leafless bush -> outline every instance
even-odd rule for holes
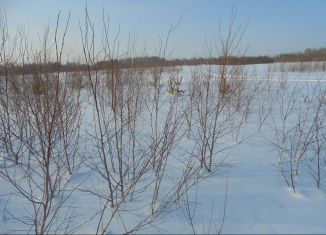
[[[139,138],[142,131],[140,125],[140,117],[144,104],[144,96],[143,71],[137,71],[132,68],[125,70],[120,69],[117,64],[111,64],[106,72],[102,73],[94,67],[99,59],[94,49],[95,39],[95,30],[90,19],[86,7],[86,14],[84,26],[79,26],[82,34],[84,56],[88,67],[88,79],[92,96],[90,105],[94,107],[94,131],[88,132],[97,150],[97,153],[89,164],[96,174],[98,174],[106,186],[98,190],[94,188],[83,190],[99,198],[101,203],[98,215],[98,219],[96,233],[106,233],[112,222],[118,215],[122,206],[127,202],[131,201],[140,180],[146,177],[147,172],[151,169],[151,160],[146,153]],[[118,51],[116,43],[118,39],[117,34],[112,45],[109,38],[108,23],[103,12],[103,27],[102,42],[104,54],[104,58],[113,63],[116,58],[119,58],[124,54]],[[131,230],[142,226],[145,222],[141,220],[140,224],[127,226]]]
[[[6,212],[11,218],[25,226],[25,232],[33,232],[37,234],[52,233],[65,233],[71,231],[71,223],[75,212],[65,203],[73,191],[67,189],[67,178],[77,170],[79,159],[75,162],[78,149],[80,124],[79,93],[71,93],[65,85],[64,78],[60,78],[60,66],[55,73],[46,72],[40,75],[37,70],[32,76],[25,75],[24,71],[20,71],[18,82],[20,89],[10,89],[13,98],[7,99],[9,93],[1,93],[1,100],[5,105],[5,112],[10,113],[10,120],[16,124],[14,126],[9,122],[3,122],[2,127],[6,130],[9,137],[2,139],[12,150],[7,151],[8,157],[0,171],[1,178],[8,182],[15,192],[10,200],[12,204],[20,198],[24,204],[25,209],[17,214],[7,208]],[[36,53],[31,57],[26,40],[23,45],[19,54],[24,64],[25,59],[34,59],[33,62],[45,65],[51,61],[49,43],[49,29],[46,29],[42,41],[40,53]],[[60,65],[69,19],[67,21],[59,44],[59,31],[60,13],[59,13],[54,35],[55,55],[55,62]],[[12,165],[11,153],[16,153],[14,162],[20,165]],[[2,38],[6,38],[7,34],[1,34]],[[3,25],[2,30],[7,27]]]
[[[229,104],[229,115],[233,126],[232,137],[233,141],[237,143],[239,141],[240,133],[241,129],[245,124],[248,118],[253,101],[255,100],[261,86],[261,83],[253,80],[249,81],[248,82],[248,78],[251,78],[255,76],[255,71],[249,73],[249,72],[242,67],[237,68],[237,66],[234,68],[237,70],[232,73],[229,83],[232,88],[231,91],[232,91]]]
[[[176,94],[184,93],[186,91],[181,88],[181,84],[183,79],[182,75],[180,76],[179,77],[179,72],[178,70],[176,71],[171,73],[169,77],[168,86],[168,90],[169,94],[173,95]]]
[[[296,112],[297,103],[299,99],[298,94],[298,89],[296,85],[290,90],[288,83],[280,92],[280,108],[279,112],[275,112],[271,113],[271,116],[274,127],[275,141],[274,145],[278,149],[279,159],[279,165],[284,179],[288,186],[293,188],[294,193],[295,191],[295,177],[298,171],[297,166],[299,166],[300,160],[305,154],[307,145],[305,146],[301,145],[305,143],[308,144],[309,140],[309,136],[304,133],[302,129],[304,127],[306,119],[299,123],[295,122],[292,116],[296,114],[301,114]],[[280,117],[280,120],[274,120],[278,117]]]
[[[0,114],[0,126],[1,124],[0,135],[1,147],[14,158],[15,163],[18,164],[19,159],[21,154],[21,144],[15,141],[15,136],[21,136],[21,130],[22,126],[15,126],[14,117],[14,111],[19,107],[14,107],[10,104],[14,103],[17,98],[16,92],[11,91],[19,91],[19,86],[17,85],[17,81],[16,77],[10,74],[9,71],[10,65],[16,63],[16,57],[18,38],[18,32],[13,38],[10,34],[8,30],[6,12],[1,10],[0,15],[0,60],[3,67],[4,75],[0,79],[0,101],[1,105]]]
[[[249,107],[256,90],[250,91],[249,86],[246,85],[245,72],[240,65],[228,65],[228,60],[229,56],[239,51],[239,43],[242,37],[243,32],[241,28],[234,30],[234,23],[236,15],[233,11],[229,20],[228,30],[225,37],[220,31],[216,38],[206,43],[210,58],[215,52],[220,58],[224,58],[223,63],[217,67],[216,72],[212,66],[207,66],[207,68],[202,70],[202,74],[194,71],[190,89],[190,98],[189,111],[187,115],[188,130],[192,130],[192,138],[199,151],[198,155],[201,166],[210,172],[219,165],[218,161],[214,163],[217,154],[227,148],[221,141],[220,143],[221,138],[230,135],[236,129],[235,138],[238,138],[239,131],[244,123],[249,111]],[[239,124],[235,129],[234,122],[238,118],[240,118]],[[192,122],[189,117],[194,119]]]
[[[258,130],[260,133],[262,128],[268,121],[270,116],[272,111],[273,111],[273,106],[276,102],[278,97],[277,93],[275,91],[275,87],[273,86],[273,82],[271,79],[271,71],[269,68],[267,74],[264,75],[264,79],[263,79],[259,90],[257,95],[259,96],[257,100],[259,101],[258,108]]]
[[[73,90],[76,90],[80,92],[80,90],[86,87],[86,83],[83,78],[84,77],[82,72],[80,71],[74,71],[72,72],[68,72],[65,74],[66,78],[66,82],[68,86],[69,87]]]
[[[311,143],[309,147],[309,154],[305,159],[318,189],[322,186],[322,182],[325,175],[325,168],[326,164],[325,153],[326,148],[325,144],[326,138],[326,131],[325,127],[326,121],[325,117],[326,105],[326,89],[320,84],[316,84],[315,91],[310,99],[312,99],[313,105],[313,113],[310,114],[313,116],[312,125],[312,139]]]
[[[302,164],[307,161],[310,155],[317,156],[320,149],[318,146],[319,138],[321,138],[320,132],[323,128],[319,124],[323,123],[323,115],[322,111],[324,95],[320,83],[315,84],[307,82],[289,82],[285,71],[279,82],[275,82],[274,91],[272,95],[270,83],[267,87],[268,99],[274,100],[267,105],[267,108],[263,107],[260,108],[260,121],[270,128],[265,136],[270,135],[267,133],[272,133],[273,137],[267,137],[269,143],[278,150],[279,162],[279,167],[286,184],[296,192],[296,188],[297,180]],[[317,159],[317,168],[312,167],[311,169],[318,186],[318,175],[320,164],[318,157],[312,157],[312,159]],[[266,102],[262,105],[266,106]],[[274,107],[278,104],[278,108]]]

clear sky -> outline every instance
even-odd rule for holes
[[[176,58],[206,56],[206,52],[204,44],[205,38],[218,31],[219,19],[221,19],[222,25],[226,24],[233,5],[237,10],[236,26],[244,25],[248,22],[242,43],[242,47],[248,47],[246,55],[275,55],[281,53],[301,51],[308,47],[313,48],[326,47],[326,0],[320,0],[188,0],[81,0],[0,0],[1,7],[6,9],[8,23],[11,30],[23,23],[33,35],[40,34],[47,23],[54,26],[58,11],[62,10],[62,17],[67,16],[71,10],[71,18],[67,44],[70,49],[70,57],[76,57],[81,51],[81,42],[78,22],[84,18],[84,9],[87,2],[92,21],[100,32],[103,7],[109,14],[112,34],[116,33],[119,23],[121,28],[120,39],[122,47],[126,45],[128,40],[128,35],[135,37],[139,48],[146,47],[147,54],[154,55],[159,43],[159,36],[165,36],[170,26],[175,24],[182,18],[181,23],[171,36],[170,43],[170,48],[175,48],[171,57]]]

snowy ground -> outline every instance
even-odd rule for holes
[[[252,104],[248,120],[241,132],[242,142],[236,144],[231,140],[226,140],[232,147],[222,153],[228,166],[217,172],[217,174],[206,179],[189,191],[189,201],[193,202],[189,207],[193,214],[194,232],[185,217],[186,207],[176,205],[171,207],[154,223],[140,232],[145,233],[216,233],[220,231],[228,234],[237,233],[326,233],[325,218],[324,214],[326,210],[326,185],[322,185],[321,190],[317,189],[308,169],[304,167],[297,182],[297,192],[295,193],[285,184],[279,169],[277,151],[267,143],[263,136],[271,137],[268,128],[258,132],[258,106],[263,99],[265,95],[257,96]],[[255,74],[246,78],[251,81],[258,81],[269,76],[275,90],[278,83],[286,76],[289,83],[305,82],[326,84],[326,72],[311,72],[307,73],[291,72],[286,73],[276,71],[268,73],[269,65],[248,65],[249,74]],[[18,214],[28,208],[23,205],[24,201],[10,194],[13,190],[8,183],[0,179],[0,233],[20,233],[25,226],[7,219],[8,215],[7,210]],[[97,210],[99,202],[88,194],[77,190],[69,198],[68,203],[75,206],[78,216],[76,221],[84,221],[88,215],[93,215]],[[83,188],[88,188],[96,185],[101,189],[101,185],[94,184],[96,178],[88,168],[82,167],[77,173],[69,178],[68,184],[72,187],[77,186]],[[77,233],[94,233],[96,225],[91,222],[80,229]],[[118,233],[124,232],[122,223],[112,223],[109,232]],[[92,114],[87,110],[84,115],[84,126],[92,125]],[[183,67],[182,72],[184,79],[182,84],[187,84],[187,78],[191,73],[191,67]],[[125,223],[133,223],[139,213],[134,216],[129,216]],[[3,163],[4,151],[0,155],[0,168]],[[141,211],[142,209],[134,205],[129,206]],[[146,201],[147,198],[139,198],[139,201]],[[81,151],[89,151],[81,147]],[[277,108],[279,103],[273,104]],[[178,171],[177,167],[171,170]],[[141,196],[146,197],[146,192]],[[127,203],[124,208],[129,208]]]

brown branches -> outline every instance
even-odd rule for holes
[[[0,173],[1,177],[6,181],[11,184],[20,197],[24,198],[28,212],[24,217],[23,223],[30,226],[35,233],[64,232],[68,226],[69,220],[73,215],[72,210],[63,206],[72,192],[65,192],[67,175],[75,172],[78,165],[75,161],[75,156],[77,155],[81,115],[78,92],[71,93],[60,73],[60,68],[54,73],[47,72],[45,67],[45,74],[39,74],[37,70],[32,76],[25,76],[24,71],[20,71],[22,76],[9,82],[13,85],[7,87],[8,91],[0,96],[15,125],[12,129],[10,123],[2,122],[3,126],[12,140],[4,139],[5,143],[14,150],[6,152],[9,156],[13,152],[17,153],[15,157],[16,166],[10,165],[11,159],[6,159],[6,163]],[[51,60],[49,44],[49,29],[47,29],[42,40],[42,51],[33,55],[38,64],[41,60],[45,65]],[[60,64],[69,19],[67,21],[60,46],[57,42],[60,16],[59,14],[55,31],[56,58],[55,63]],[[61,214],[65,216],[66,222],[60,219]],[[5,98],[10,92],[11,100]],[[27,47],[21,51],[27,51]],[[13,217],[21,221],[18,217]]]

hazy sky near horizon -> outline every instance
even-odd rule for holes
[[[111,32],[114,37],[120,24],[119,38],[122,48],[126,47],[129,36],[135,37],[140,52],[145,47],[147,55],[155,55],[159,44],[159,38],[166,36],[170,26],[174,25],[181,19],[180,23],[175,31],[171,35],[169,47],[174,48],[171,58],[177,58],[206,56],[205,40],[218,32],[220,18],[223,28],[227,25],[233,5],[237,12],[235,27],[247,25],[241,46],[248,49],[246,55],[275,55],[281,53],[301,51],[307,48],[313,48],[326,47],[326,0],[320,0],[186,0],[166,0],[162,1],[154,0],[54,0],[0,0],[0,7],[5,9],[10,30],[14,30],[18,25],[25,24],[31,35],[41,35],[47,23],[53,29],[55,25],[57,14],[61,10],[63,20],[71,11],[71,16],[67,38],[70,59],[76,58],[81,51],[81,43],[79,27],[79,21],[83,22],[86,3],[87,4],[90,16],[95,25],[96,30],[101,34],[102,10],[104,9],[109,15]]]

